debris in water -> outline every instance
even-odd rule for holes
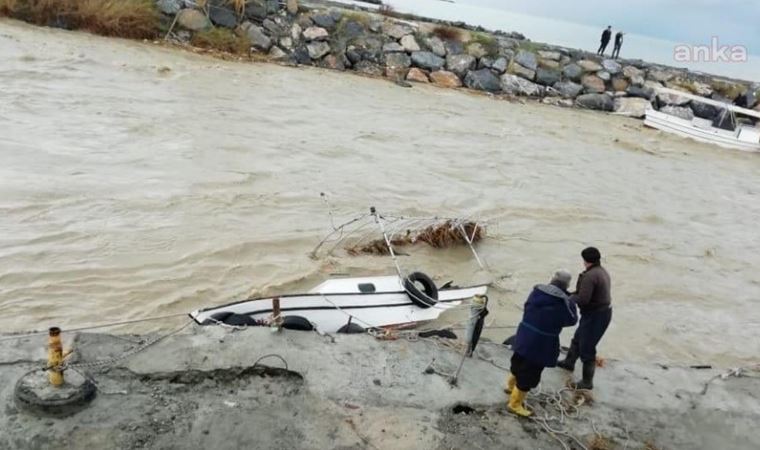
[[[477,223],[471,221],[460,223],[453,220],[448,220],[442,223],[428,226],[419,231],[407,230],[403,237],[395,238],[390,240],[395,252],[397,247],[412,245],[423,242],[434,248],[448,248],[460,245],[468,245],[467,239],[474,243],[483,239],[485,235],[485,229]],[[354,256],[362,254],[381,255],[389,255],[389,249],[383,237],[358,245],[348,246],[346,249],[349,254]],[[467,237],[466,239],[463,230]]]

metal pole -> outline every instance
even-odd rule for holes
[[[382,221],[375,208],[376,207],[371,207],[370,210],[371,215],[374,216],[376,222],[380,228],[387,246],[388,246],[390,254],[396,268],[399,277],[403,279],[402,271],[398,262],[390,240],[386,232]]]
[[[473,231],[473,238],[469,237],[466,232],[463,225],[460,222],[459,228],[467,243],[469,247],[481,269],[487,271],[486,267],[485,267],[473,245],[473,241],[476,231],[478,226],[477,222]]]

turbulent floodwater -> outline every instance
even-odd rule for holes
[[[606,357],[730,365],[748,361],[760,354],[760,243],[760,159],[756,156],[714,148],[643,129],[637,120],[507,101],[420,86],[407,90],[388,82],[317,70],[221,61],[142,44],[0,22],[0,328],[2,332],[88,324],[187,311],[240,298],[255,290],[298,291],[333,273],[393,273],[389,259],[375,257],[310,259],[308,253],[329,229],[327,210],[318,193],[327,192],[338,220],[376,205],[380,210],[406,214],[476,216],[492,220],[488,239],[478,247],[503,286],[491,291],[491,326],[515,325],[519,318],[519,307],[532,284],[544,281],[555,267],[580,270],[579,251],[587,244],[599,245],[614,279],[614,320],[600,352]],[[462,283],[488,280],[465,250],[435,251],[421,249],[401,265]],[[510,330],[492,328],[488,336],[501,340]]]

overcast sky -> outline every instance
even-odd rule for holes
[[[760,0],[631,0],[625,1],[603,0],[455,0],[461,4],[468,4],[502,9],[534,15],[548,17],[600,27],[612,25],[614,29],[694,45],[709,44],[711,36],[718,36],[720,44],[729,45],[745,45],[751,54],[760,54]],[[531,30],[520,30],[529,36]]]

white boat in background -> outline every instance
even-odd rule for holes
[[[727,148],[756,152],[760,150],[760,127],[738,122],[737,117],[752,118],[755,122],[760,121],[760,112],[740,107],[676,90],[665,88],[659,88],[658,93],[670,94],[686,98],[701,103],[717,107],[722,111],[717,123],[729,124],[730,130],[714,126],[713,121],[696,117],[691,120],[681,118],[652,109],[647,109],[645,117],[645,125],[664,131],[703,142],[714,144]]]
[[[431,304],[421,303],[409,293],[398,276],[380,276],[376,277],[337,278],[326,280],[306,293],[279,296],[280,315],[285,322],[299,329],[309,323],[319,331],[331,333],[345,331],[349,322],[364,328],[404,327],[437,319],[444,311],[457,306],[477,295],[486,295],[487,285],[459,288],[449,284],[429,292],[426,286],[426,293],[437,299]],[[275,297],[247,299],[248,300],[191,312],[191,317],[200,325],[211,325],[220,323],[234,325],[265,325],[273,316],[273,303]],[[242,316],[253,320],[240,322]]]

